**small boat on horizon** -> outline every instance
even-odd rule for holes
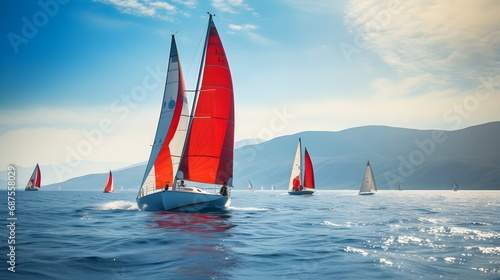
[[[113,178],[111,170],[110,169],[108,176],[107,182],[106,184],[103,192],[106,193],[110,193],[114,192],[113,182]]]
[[[41,172],[38,164],[37,164],[33,171],[33,172],[28,182],[26,188],[25,186],[25,191],[37,191],[40,189],[41,185]]]
[[[455,182],[457,181],[454,181],[453,186],[453,191],[458,191],[459,187],[457,183]]]
[[[251,191],[253,191],[253,186],[250,180],[249,181],[248,190]]]
[[[369,161],[368,160],[366,167],[362,183],[358,194],[361,195],[372,195],[376,193],[377,191],[376,184],[372,169]]]
[[[306,148],[304,150],[304,166],[302,169],[302,150],[301,139],[299,138],[295,157],[293,165],[290,179],[289,183],[288,192],[291,195],[311,195],[315,192],[315,188],[314,173],[312,162],[308,152]]]
[[[403,191],[403,189],[399,183],[397,189],[399,191]]]

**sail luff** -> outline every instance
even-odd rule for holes
[[[295,189],[297,189],[297,181],[300,187],[300,182],[302,182],[301,177],[301,162],[302,164],[301,155],[301,139],[299,138],[297,147],[291,173],[289,184],[288,191],[292,191],[294,189],[294,185],[295,185]]]
[[[305,188],[314,189],[315,187],[314,173],[312,161],[308,152],[306,148],[305,147],[304,166],[304,181],[303,185]]]
[[[192,115],[188,129],[188,135],[179,168],[185,180],[211,184],[221,184],[226,181],[230,185],[233,175],[234,135],[234,100],[231,74],[223,46],[211,15],[210,14],[205,48],[200,71],[201,81],[197,86],[197,93]]]

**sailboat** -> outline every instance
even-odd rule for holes
[[[113,178],[112,175],[111,170],[109,172],[108,179],[103,192],[105,193],[109,193],[114,192],[113,182]]]
[[[398,191],[402,191],[403,189],[399,183],[397,189]]]
[[[273,190],[276,190],[274,183],[273,185],[272,183],[271,190],[275,191]]]
[[[40,189],[41,183],[41,174],[40,169],[38,164],[37,164],[30,178],[26,187],[25,186],[25,191],[37,191]]]
[[[231,74],[223,46],[211,14],[209,14],[209,20],[191,113],[189,113],[182,71],[174,35],[172,37],[166,83],[158,126],[151,152],[139,192],[136,199],[139,209],[149,211],[176,211],[193,212],[214,211],[229,208],[233,173],[234,137],[234,100]],[[219,193],[220,184],[224,186]]]
[[[253,191],[253,186],[250,180],[249,181],[248,190],[251,191]]]
[[[456,182],[455,180],[453,186],[453,191],[458,191],[458,187],[459,188],[457,183]]]
[[[372,169],[370,164],[368,160],[367,165],[365,171],[363,180],[358,194],[361,195],[371,195],[375,194],[377,190],[376,188],[376,184]]]
[[[299,138],[295,157],[293,165],[288,189],[288,193],[291,195],[309,195],[313,194],[315,190],[314,175],[313,167],[312,162],[307,149],[305,149],[304,156],[305,165],[303,171],[303,176],[302,173],[302,154],[301,139]]]

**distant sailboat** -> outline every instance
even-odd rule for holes
[[[223,46],[217,30],[210,14],[194,98],[191,113],[189,115],[183,75],[174,36],[172,38],[166,83],[160,117],[154,142],[139,192],[137,196],[138,209],[149,211],[168,211],[175,210],[193,212],[219,210],[229,208],[233,174],[234,138],[234,100],[231,74]],[[190,184],[201,184],[205,188],[184,185],[184,180]],[[225,184],[227,191],[219,191],[219,186]]]
[[[41,185],[41,174],[40,169],[38,164],[37,164],[30,178],[26,187],[25,186],[25,191],[37,191],[40,189]]]
[[[253,191],[253,186],[250,180],[249,181],[248,190],[251,191]]]
[[[459,188],[457,183],[454,181],[453,187],[453,191],[458,191],[458,187]]]
[[[302,156],[301,139],[299,138],[295,157],[293,165],[288,189],[288,193],[291,195],[309,195],[313,194],[315,190],[314,173],[312,162],[307,149],[305,149],[304,156],[304,167],[302,170]],[[303,176],[301,175],[303,170]]]
[[[276,190],[274,183],[273,185],[272,183],[271,190],[275,191],[273,190]]]
[[[111,169],[109,172],[108,179],[103,192],[105,193],[109,193],[114,192],[113,181],[113,177],[111,171]]]
[[[403,189],[399,183],[397,189],[398,191],[402,191]]]
[[[376,188],[376,184],[372,169],[370,164],[368,160],[367,165],[365,171],[363,180],[358,194],[361,195],[371,195],[375,194],[377,190]]]
[[[261,191],[265,190],[264,189],[263,185],[261,185]]]

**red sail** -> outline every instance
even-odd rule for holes
[[[107,183],[104,190],[106,192],[112,192],[114,191],[113,184],[113,180],[111,171],[110,170]]]
[[[211,16],[210,16],[207,34],[208,35],[202,81],[185,148],[180,169],[183,173],[184,179],[204,183],[221,184],[230,180],[233,176],[234,123],[234,103],[232,79],[228,63],[222,43]]]
[[[35,189],[36,188],[40,188],[41,184],[41,174],[40,169],[38,163],[36,166],[36,176],[34,184]]]
[[[304,177],[304,187],[307,188],[313,189],[315,188],[314,175],[313,167],[311,159],[307,150],[306,148],[305,150],[305,158]]]

